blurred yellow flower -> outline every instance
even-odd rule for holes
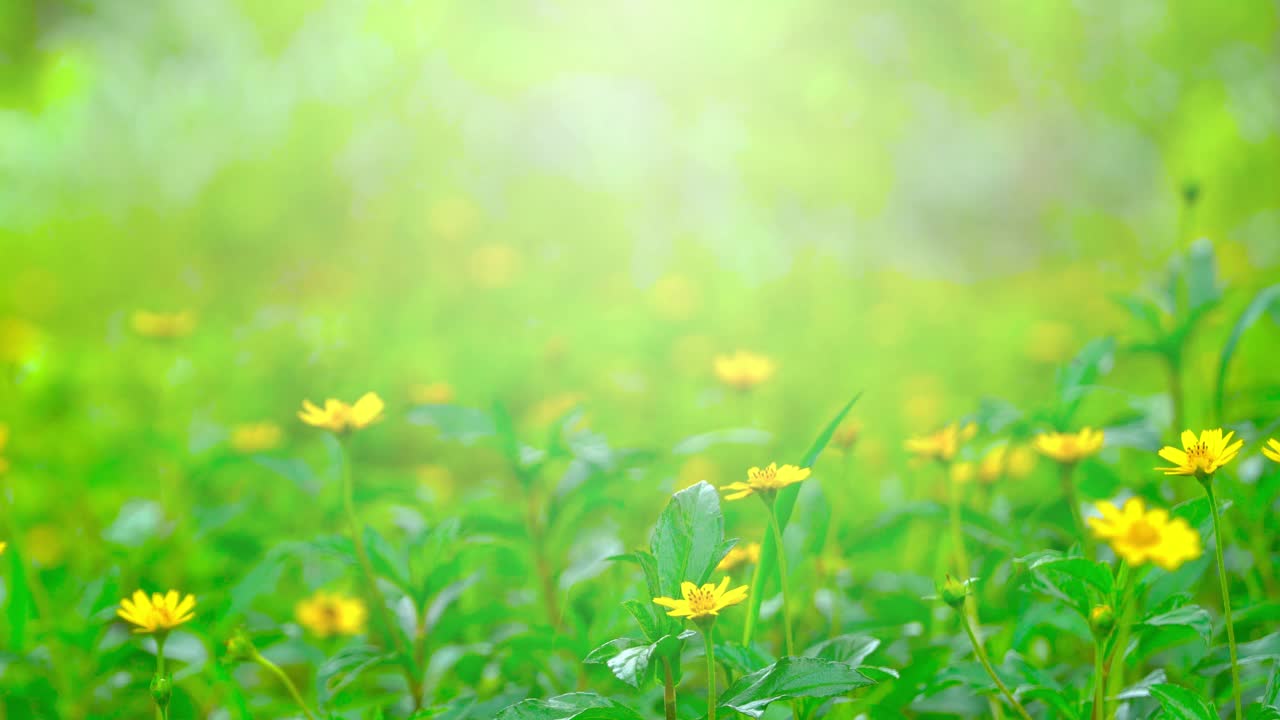
[[[355,635],[363,632],[367,618],[367,610],[363,601],[337,593],[318,591],[312,596],[298,603],[295,608],[295,617],[299,624],[318,637],[329,637],[335,635]]]
[[[304,399],[303,410],[298,413],[298,417],[306,424],[331,430],[338,433],[364,428],[381,419],[385,406],[383,401],[375,392],[367,392],[352,405],[332,398],[326,400],[323,409]]]
[[[863,426],[861,422],[855,419],[849,419],[842,423],[833,434],[830,441],[830,446],[846,452],[852,449],[857,442],[863,430]]]
[[[34,526],[27,531],[23,545],[25,556],[34,563],[44,567],[52,567],[57,565],[65,555],[66,541],[66,531],[57,525],[45,523]]]
[[[195,597],[190,594],[181,597],[177,590],[170,590],[165,594],[153,593],[150,597],[140,589],[135,591],[131,599],[127,598],[121,600],[117,613],[123,619],[136,626],[133,631],[137,633],[149,633],[166,632],[189,621],[194,618],[193,609],[196,603]]]
[[[730,549],[715,569],[721,572],[727,572],[745,564],[756,565],[759,561],[761,546],[759,542],[751,542],[744,545],[738,545]]]
[[[992,483],[1004,476],[1008,468],[1008,461],[1010,454],[1007,444],[1000,444],[989,449],[983,456],[978,464],[977,475],[980,480],[986,483]]]
[[[933,459],[948,462],[954,459],[961,445],[974,437],[977,432],[977,426],[973,423],[968,423],[962,427],[957,423],[952,423],[941,429],[931,434],[911,437],[905,442],[905,448],[919,458],[924,459]]]
[[[409,396],[412,403],[423,405],[442,405],[452,403],[455,397],[454,389],[450,384],[443,382],[435,382],[426,384],[415,384],[409,387]]]
[[[1269,439],[1266,446],[1262,447],[1262,454],[1273,461],[1280,463],[1280,441],[1273,439]],[[1,450],[4,444],[0,441],[0,448]]]
[[[0,542],[0,556],[4,553],[7,548],[7,542],[1,541]]]
[[[1103,431],[1086,427],[1075,433],[1065,432],[1054,432],[1039,434],[1034,440],[1035,448],[1042,454],[1063,464],[1073,463],[1096,454],[1102,447],[1105,439]]]
[[[654,283],[651,293],[651,300],[656,312],[669,319],[678,320],[686,319],[695,312],[699,301],[698,288],[685,276],[678,274],[669,274],[660,278]]]
[[[139,335],[150,338],[171,339],[184,337],[192,333],[195,327],[196,319],[194,313],[188,310],[184,310],[176,312],[157,312],[142,310],[136,310],[131,317],[131,328]]]
[[[744,585],[731,590],[727,590],[730,580],[726,575],[718,586],[712,583],[703,584],[700,588],[691,582],[686,581],[681,584],[682,599],[663,597],[653,598],[654,603],[670,609],[667,616],[688,618],[697,621],[717,616],[720,610],[741,603],[747,598],[748,586]]]
[[[1037,461],[1037,456],[1031,447],[1024,445],[1018,445],[1007,452],[1005,471],[1008,477],[1016,479],[1026,478],[1033,471]]]
[[[950,464],[950,478],[952,482],[960,484],[966,484],[972,481],[977,474],[977,468],[973,462],[967,461],[960,461]]]
[[[229,442],[231,447],[235,450],[242,453],[251,453],[267,451],[278,447],[282,438],[282,430],[276,423],[263,422],[240,424],[231,429]]]
[[[1115,552],[1128,563],[1135,566],[1152,561],[1169,571],[1175,570],[1185,562],[1199,557],[1202,552],[1200,537],[1183,518],[1170,518],[1168,512],[1162,509],[1146,510],[1140,498],[1130,498],[1122,510],[1108,501],[1095,504],[1102,517],[1089,517],[1088,523],[1097,537],[1106,540]]]
[[[1159,451],[1159,456],[1175,466],[1155,469],[1163,471],[1165,475],[1182,475],[1195,476],[1202,479],[1210,475],[1233,460],[1243,444],[1243,440],[1237,440],[1232,444],[1233,431],[1227,432],[1224,437],[1222,428],[1201,431],[1198,439],[1192,431],[1186,429],[1181,436],[1183,451],[1167,445]]]
[[[776,369],[774,362],[768,357],[747,351],[740,350],[730,355],[719,355],[714,358],[713,365],[715,374],[721,382],[737,390],[744,391],[751,389],[771,378]]]
[[[469,260],[470,275],[475,284],[483,288],[492,289],[504,287],[510,283],[517,273],[520,259],[516,250],[510,246],[499,244],[493,244],[477,248],[471,254]]]
[[[770,499],[777,490],[802,481],[808,477],[812,471],[808,468],[801,468],[789,464],[778,467],[776,463],[772,463],[766,468],[753,467],[748,470],[748,482],[737,482],[721,487],[721,490],[734,491],[730,494],[725,496],[726,500],[735,500],[758,494]]]

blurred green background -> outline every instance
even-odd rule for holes
[[[28,489],[12,500],[55,589],[117,563],[126,577],[203,592],[293,529],[278,472],[220,456],[233,426],[267,420],[284,428],[284,448],[322,464],[325,450],[292,417],[302,400],[380,392],[393,419],[355,445],[386,500],[426,499],[423,513],[445,515],[466,479],[500,473],[500,463],[403,421],[419,384],[447,383],[458,406],[508,408],[522,432],[535,436],[576,405],[613,446],[663,449],[712,428],[755,426],[770,431],[769,453],[795,458],[830,414],[862,388],[859,479],[892,505],[903,438],[973,411],[984,397],[1036,408],[1053,402],[1055,370],[1095,336],[1117,336],[1122,350],[1145,336],[1117,296],[1157,293],[1166,268],[1199,237],[1209,238],[1225,295],[1196,332],[1184,362],[1187,425],[1207,424],[1223,338],[1256,291],[1280,280],[1280,7],[1273,2],[636,2],[619,0],[468,2],[241,0],[0,0],[0,363],[0,421],[10,427],[11,477]],[[1081,420],[1102,424],[1130,410],[1167,429],[1171,412],[1160,358],[1124,353],[1106,383],[1126,389],[1083,409]],[[1228,417],[1273,418],[1280,409],[1274,359],[1280,340],[1271,322],[1240,345],[1228,383]],[[661,459],[656,478],[664,490],[701,479],[727,483],[771,456],[723,450]],[[778,373],[750,394],[733,393],[715,379],[713,358],[741,348],[772,357]],[[193,313],[194,330],[179,339],[142,338],[130,325],[136,311]],[[255,529],[236,501],[270,503],[281,525]],[[667,498],[656,491],[643,502],[655,512]]]

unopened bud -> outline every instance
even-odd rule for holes
[[[168,707],[172,692],[172,681],[171,676],[167,675],[162,676],[157,674],[153,676],[150,685],[150,693],[157,706],[162,709]]]
[[[226,642],[227,658],[232,661],[248,661],[253,659],[258,653],[258,652],[251,639],[243,629],[236,629]]]
[[[938,591],[939,595],[944,602],[953,608],[959,608],[964,602],[969,593],[968,583],[957,580],[948,574],[945,578],[944,582],[938,586]]]
[[[1102,638],[1107,636],[1115,626],[1116,619],[1113,609],[1108,605],[1104,604],[1093,607],[1089,614],[1089,621],[1091,629],[1095,637]]]

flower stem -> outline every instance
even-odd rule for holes
[[[662,662],[664,675],[664,707],[666,720],[676,720],[677,716],[676,711],[676,693],[669,659],[663,658]]]
[[[711,625],[703,628],[707,671],[707,683],[708,687],[707,704],[707,720],[716,720],[717,695],[716,688],[716,674],[714,645]]]
[[[784,635],[786,651],[788,656],[795,656],[788,595],[788,585],[786,556],[781,529],[778,522],[774,503],[768,502],[770,525],[773,533],[783,604]]]
[[[1032,720],[1026,710],[1016,698],[998,675],[992,665],[974,632],[971,624],[963,609],[957,608],[959,617],[974,650],[976,656],[988,674],[1002,693],[1010,703],[1013,708],[1023,720]]]
[[[157,647],[156,658],[156,677],[163,679],[165,676],[165,663],[164,648],[167,637],[167,632],[159,632],[155,638]],[[168,720],[168,703],[156,701],[156,715],[161,720]]]
[[[1092,540],[1087,531],[1082,514],[1075,484],[1072,479],[1075,463],[1060,463],[1060,481],[1064,497],[1069,506],[1074,523],[1077,536],[1081,539],[1082,547],[1086,558],[1092,559],[1093,555]]]
[[[259,653],[254,653],[253,661],[277,677],[287,690],[295,702],[309,720],[317,720],[305,702],[297,688],[285,672],[277,665]]]
[[[757,616],[756,612],[748,612],[743,628],[743,633],[742,644],[744,648],[749,648],[753,637]],[[758,588],[762,587],[762,563],[757,562],[752,572],[752,576],[750,584],[750,588]],[[752,608],[752,603],[747,606]],[[770,512],[772,515],[772,508]]]
[[[1220,512],[1212,486],[1213,475],[1209,475],[1201,481],[1209,501],[1215,537],[1215,552],[1224,610],[1224,615],[1230,656],[1235,719],[1240,720],[1243,716],[1236,641],[1233,622],[1228,579],[1224,563],[1223,540],[1220,525]]]
[[[1092,716],[1093,720],[1105,720],[1105,680],[1104,661],[1105,651],[1103,639],[1099,638],[1095,642],[1094,669],[1094,696]]]
[[[944,481],[948,483],[949,491],[949,526],[957,575],[958,579],[962,582],[966,582],[970,576],[971,570],[964,540],[961,510],[960,484],[951,480],[949,466],[943,464]],[[976,619],[976,604],[970,598],[966,598],[964,606],[967,617]]]
[[[341,480],[344,509],[349,525],[356,557],[364,575],[368,595],[386,632],[390,636],[395,650],[401,660],[401,665],[410,689],[414,710],[421,709],[423,691],[414,660],[404,642],[395,620],[390,613],[385,599],[377,582],[377,575],[369,558],[363,539],[363,526],[360,522],[354,505],[352,476],[347,448],[343,443],[342,476]]]

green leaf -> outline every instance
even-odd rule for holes
[[[1066,557],[1062,558],[1044,558],[1029,564],[1029,570],[1046,573],[1059,573],[1079,580],[1093,588],[1105,599],[1111,596],[1114,586],[1114,580],[1109,565],[1078,557]],[[1083,599],[1088,602],[1088,598]]]
[[[680,597],[681,582],[705,583],[716,566],[724,556],[724,524],[718,492],[707,482],[703,481],[675,494],[659,517],[651,536],[651,552],[655,558],[660,597]]]
[[[1240,666],[1263,662],[1280,660],[1280,632],[1275,632],[1251,642],[1243,643],[1238,645],[1238,658]],[[1215,675],[1228,670],[1230,666],[1229,649],[1224,646],[1219,646],[1212,649],[1208,655],[1201,661],[1197,667],[1198,672],[1203,675]]]
[[[1115,341],[1110,338],[1099,338],[1091,341],[1065,366],[1059,369],[1057,376],[1057,396],[1058,406],[1055,413],[1054,424],[1060,430],[1066,429],[1084,397],[1093,387],[1100,376],[1108,372],[1112,363],[1115,349]]]
[[[650,642],[656,642],[663,634],[661,630],[661,620],[657,614],[655,606],[651,603],[645,603],[634,600],[629,600],[622,603],[624,607],[633,617],[637,622],[646,639]]]
[[[1195,605],[1188,605],[1146,617],[1140,621],[1140,625],[1146,627],[1181,626],[1190,628],[1197,632],[1205,642],[1209,644],[1212,634],[1212,622],[1209,613],[1204,609]]]
[[[1151,685],[1150,690],[1151,696],[1157,699],[1169,720],[1218,720],[1218,716],[1212,705],[1194,692],[1180,686],[1164,683]]]
[[[811,467],[825,448],[841,423],[863,394],[859,392],[842,407],[817,436],[803,457],[800,466]],[[766,533],[761,544],[760,556],[753,578],[769,578],[776,574],[777,560],[776,556],[777,550],[772,533]],[[799,491],[799,484],[794,484],[781,490],[776,497],[774,509],[777,515],[779,528],[785,531]],[[765,594],[759,587],[753,589],[748,600],[748,608],[749,618],[758,618]]]
[[[1223,416],[1226,382],[1230,364],[1243,335],[1268,309],[1280,306],[1280,283],[1265,288],[1257,293],[1239,316],[1221,350],[1218,367],[1214,395],[1215,417],[1220,420]]]
[[[646,644],[629,638],[620,638],[609,642],[593,650],[583,661],[589,664],[605,664],[618,679],[636,688],[652,679],[656,670],[656,660],[664,657],[678,661],[679,655],[685,641],[697,635],[694,631],[688,630],[676,635],[667,635],[650,644]]]
[[[818,658],[786,657],[767,667],[738,679],[718,699],[719,706],[731,709],[754,718],[760,718],[770,704],[777,701],[805,697],[828,697],[844,693],[874,683],[848,664]]]
[[[855,666],[859,665],[881,645],[880,640],[869,636],[857,634],[847,634],[835,637],[817,644],[805,651],[804,655],[843,663]]]
[[[1192,243],[1187,253],[1185,269],[1187,292],[1188,310],[1193,313],[1208,307],[1217,302],[1221,295],[1221,291],[1217,284],[1216,275],[1216,262],[1212,242],[1206,238],[1200,238]]]
[[[517,703],[499,712],[495,720],[643,720],[642,716],[633,710],[594,693],[572,693],[554,697],[547,700],[531,699]]]
[[[412,408],[408,414],[408,421],[413,424],[435,427],[441,439],[458,441],[464,444],[470,444],[480,439],[492,436],[497,432],[495,422],[488,414],[478,409],[454,405],[425,405]]]
[[[414,597],[414,588],[410,578],[407,556],[393,548],[373,526],[365,525],[363,532],[365,545],[368,551],[370,562],[378,573],[389,580],[398,588],[410,597]]]

